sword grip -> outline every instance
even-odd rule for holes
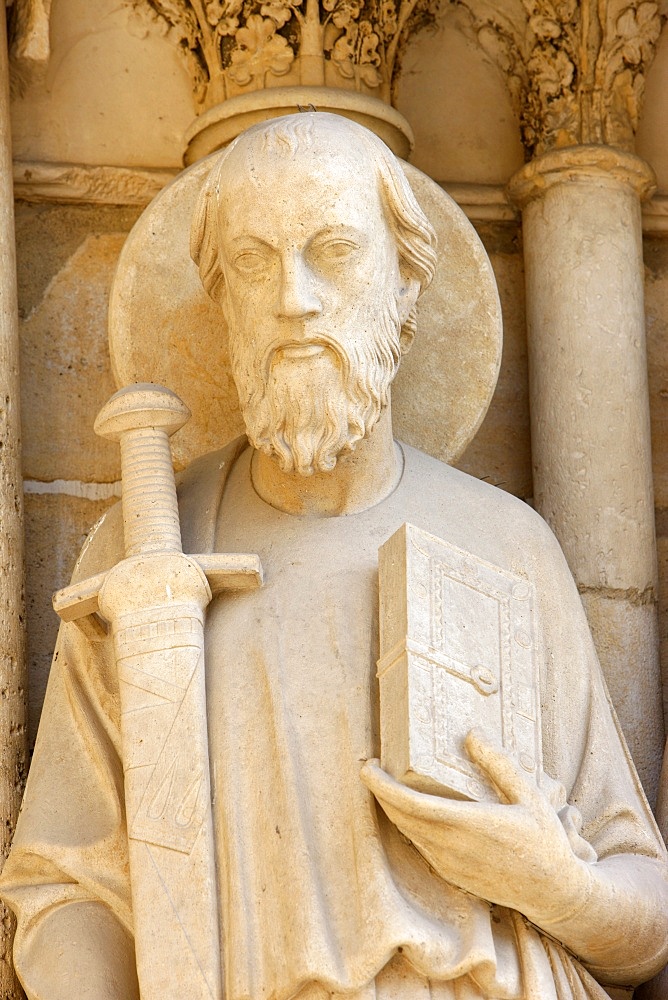
[[[182,552],[182,547],[176,491],[168,436],[163,430],[152,427],[127,431],[121,438],[122,496],[125,547],[126,557],[157,552]]]
[[[121,441],[122,499],[126,556],[182,551],[177,499],[168,437],[182,426],[190,416],[188,409],[174,393],[162,387],[149,384],[137,384],[125,388],[116,393],[102,409],[95,423],[95,430],[101,436]]]

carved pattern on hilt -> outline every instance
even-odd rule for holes
[[[94,426],[96,433],[105,438],[121,441],[122,497],[126,557],[153,552],[182,552],[178,508],[169,439],[190,418],[190,412],[183,402],[170,390],[152,384],[137,384],[120,389],[100,411]]]

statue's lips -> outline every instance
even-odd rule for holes
[[[281,345],[275,352],[275,357],[281,357],[289,359],[297,359],[310,358],[319,355],[328,349],[326,344],[310,342],[312,343],[289,343]]]
[[[305,338],[293,339],[286,339],[274,342],[266,353],[263,364],[265,378],[269,378],[272,367],[284,362],[310,360],[314,361],[328,357],[329,362],[341,369],[344,374],[348,373],[350,364],[349,359],[338,343],[322,335]]]

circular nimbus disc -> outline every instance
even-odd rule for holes
[[[228,357],[226,328],[220,309],[204,292],[197,269],[189,254],[189,233],[196,197],[215,159],[215,153],[184,171],[152,201],[131,231],[120,256],[110,298],[110,350],[115,378],[119,387],[134,382],[151,382],[167,386],[178,394],[191,410],[193,417],[173,438],[174,458],[179,469],[204,452],[215,450],[244,431]],[[438,185],[410,164],[402,164],[417,198],[438,234],[439,261],[433,282],[418,302],[418,331],[411,351],[404,357],[392,391],[394,436],[450,464],[458,459],[479,428],[491,400],[499,371],[502,337],[501,309],[491,265],[477,234],[462,211]]]

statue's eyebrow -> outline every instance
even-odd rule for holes
[[[230,240],[229,245],[229,249],[233,252],[244,249],[254,248],[260,250],[264,249],[274,251],[276,249],[272,244],[265,240],[252,234],[247,234],[241,233]]]
[[[324,227],[312,235],[307,237],[302,245],[304,249],[329,240],[346,240],[359,244],[368,239],[368,234],[360,228],[343,223],[335,223]],[[231,238],[227,245],[227,252],[233,254],[246,250],[268,251],[274,253],[280,253],[281,247],[280,243],[273,243],[255,234],[249,233],[239,233]]]

